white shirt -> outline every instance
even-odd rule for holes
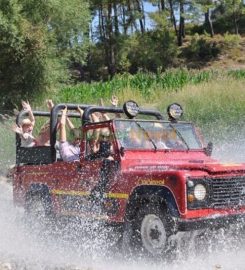
[[[63,160],[64,161],[70,162],[75,161],[80,159],[80,145],[75,145],[68,143],[70,142],[64,141],[66,142],[60,142],[59,148],[61,157]]]
[[[33,133],[24,132],[26,133],[21,134],[21,146],[24,147],[33,147],[35,144],[35,140],[32,134]]]

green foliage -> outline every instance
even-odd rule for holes
[[[245,70],[229,70],[228,72],[228,76],[234,79],[239,79],[237,80],[241,79],[245,79]]]
[[[188,23],[185,28],[185,31],[186,35],[191,36],[196,35],[194,34],[203,35],[205,31],[205,26],[202,24],[198,24]]]
[[[0,41],[0,86],[2,90],[1,106],[7,106],[12,103],[20,100],[21,98],[32,97],[33,89],[34,86],[37,94],[42,90],[46,89],[49,83],[47,80],[44,85],[39,85],[43,83],[43,78],[45,75],[45,71],[43,63],[46,59],[46,42],[43,33],[44,29],[40,27],[33,27],[26,19],[21,16],[21,6],[15,1],[5,1],[5,8],[1,8]]]
[[[12,133],[11,126],[13,125],[13,121],[9,120],[8,121],[4,123],[0,123],[0,135],[1,143],[0,154],[1,158],[0,161],[0,175],[2,174],[6,174],[9,167],[14,164],[15,160],[15,136],[13,131]]]
[[[244,121],[243,116],[245,112],[245,93],[243,87],[245,80],[244,76],[239,79],[233,79],[235,72],[234,70],[233,74],[225,73],[221,73],[212,80],[208,82],[197,84],[199,85],[187,85],[180,91],[166,95],[162,105],[158,107],[164,111],[168,103],[174,102],[178,102],[183,105],[185,113],[184,116],[186,120],[190,120],[203,129],[206,134],[212,139],[214,137],[219,137],[221,140],[222,134],[221,129],[224,133],[226,129],[233,130],[233,128],[237,128],[240,126],[244,126]],[[241,74],[239,70],[237,73]]]
[[[206,35],[201,35],[195,34],[191,39],[190,44],[183,52],[184,54],[187,58],[198,59],[206,60],[217,57],[221,50],[218,44],[215,40],[211,38]]]
[[[194,121],[202,126],[214,121],[215,122],[223,121],[230,125],[235,119],[242,119],[245,112],[245,94],[244,90],[245,70],[232,70],[228,71],[214,70],[199,71],[182,69],[172,69],[158,74],[148,73],[139,73],[135,75],[126,74],[115,76],[111,81],[105,82],[99,82],[90,84],[83,83],[74,87],[63,88],[52,97],[56,103],[61,102],[72,102],[98,104],[98,99],[103,98],[107,103],[112,94],[118,95],[121,103],[128,99],[134,99],[141,104],[147,104],[154,107],[155,106],[164,112],[166,107],[170,103],[176,101],[182,103],[186,111],[186,118]],[[227,112],[227,108],[233,111],[230,113]]]
[[[243,115],[245,114],[245,94],[244,90],[245,74],[245,70],[234,70],[228,71],[214,70],[198,71],[182,69],[172,69],[165,72],[158,72],[157,74],[140,72],[135,75],[126,74],[115,76],[111,81],[103,83],[81,84],[74,87],[61,89],[54,98],[56,102],[72,102],[98,104],[98,99],[103,98],[107,105],[112,94],[116,94],[119,98],[121,105],[125,100],[134,99],[139,105],[158,109],[164,113],[166,117],[166,109],[169,104],[175,102],[179,102],[185,109],[184,119],[193,122],[203,129],[205,134],[212,140],[215,135],[217,135],[217,131],[229,127],[244,125]]]
[[[175,40],[174,34],[171,31],[158,29],[153,31],[149,31],[143,34],[136,33],[129,36],[125,35],[118,37],[116,41],[117,49],[116,60],[117,66],[117,72],[120,73],[128,72],[134,74],[138,72],[138,71],[155,72],[159,69],[164,70],[173,65],[176,61],[178,53],[178,49]],[[106,66],[105,56],[105,50],[102,43],[98,43],[95,45],[91,45],[89,52],[89,60],[86,68],[90,75],[90,79],[95,80],[101,79],[103,80],[108,78],[108,70]]]
[[[86,15],[87,5],[77,0],[62,1],[58,0],[41,1],[33,0],[24,0],[20,1],[16,0],[2,0],[0,4],[0,85],[1,89],[0,108],[11,108],[20,104],[20,99],[27,99],[31,100],[38,97],[59,86],[60,82],[64,82],[68,80],[67,67],[70,63],[70,59],[75,57],[80,61],[85,59],[84,47],[77,44],[83,45],[84,37],[82,34],[84,30],[83,23],[87,22],[88,17],[80,18],[81,14]]]
[[[218,32],[219,34],[223,34],[227,32],[235,34],[238,34],[244,32],[244,28],[241,28],[242,24],[241,25],[241,21],[244,21],[245,8],[244,4],[242,0],[222,0],[215,8],[213,18],[214,16],[214,24],[215,32]]]
[[[105,67],[105,52],[102,44],[100,43],[96,44],[91,44],[89,47],[86,69],[87,74],[85,74],[85,80],[88,81],[95,80],[97,81],[101,79],[103,80],[107,78],[108,76],[108,72],[106,68]]]
[[[170,72],[169,69],[190,61],[204,64],[217,59],[221,52],[229,49],[230,57],[242,63],[244,59],[235,48],[241,46],[240,36],[229,34],[237,31],[242,32],[245,25],[244,5],[241,0],[214,1],[208,0],[182,1],[185,7],[182,15],[185,19],[185,32],[191,34],[196,32],[205,34],[201,35],[196,34],[190,39],[183,34],[184,42],[183,47],[178,48],[176,44],[176,34],[174,30],[174,19],[172,15],[178,13],[180,1],[172,1],[174,10],[171,10],[170,1],[164,1],[164,7],[154,2],[157,11],[150,12],[145,20],[144,2],[139,1],[135,2],[115,1],[55,0],[0,0],[0,85],[1,89],[0,108],[11,108],[20,104],[20,99],[38,100],[56,90],[62,85],[76,82],[82,79],[89,81],[107,81],[116,74],[127,74],[123,76],[116,76],[115,81],[120,77],[124,88],[131,87],[147,96],[151,95],[149,88],[155,89],[159,86],[168,89],[178,89],[193,80],[199,80],[198,76],[210,76],[204,73],[191,75],[183,69],[176,71]],[[219,35],[211,39],[205,32],[205,26],[200,19],[205,14],[210,14],[215,27],[215,32],[225,33],[223,38]],[[101,96],[105,86],[98,83],[100,89],[95,86],[97,93]],[[109,89],[116,88],[119,84],[112,81],[107,82]],[[94,22],[90,25],[90,15],[92,11],[95,18]],[[136,74],[135,78],[125,79],[130,76],[126,73]],[[79,97],[84,99],[84,92],[88,90],[83,90]],[[96,93],[88,89],[91,96]],[[94,42],[89,43],[90,37]],[[162,71],[167,71],[164,76]],[[151,27],[147,29],[149,22]],[[182,50],[182,55],[178,52]]]
[[[153,72],[157,72],[158,68],[166,69],[173,64],[177,56],[178,51],[175,43],[173,34],[167,30],[166,31],[154,30],[155,31],[150,31],[140,35],[138,34],[133,35],[129,38],[127,43],[124,45],[126,46],[121,49],[123,52],[122,60],[128,59],[130,64],[127,65],[129,72],[134,73],[140,70],[148,71]]]
[[[55,102],[71,102],[84,103],[89,102],[96,103],[98,98],[109,98],[111,94],[122,95],[126,92],[130,91],[132,93],[138,93],[137,95],[147,99],[150,102],[154,102],[158,92],[162,91],[165,93],[170,93],[178,91],[187,85],[194,85],[211,81],[215,78],[219,77],[220,72],[214,70],[204,71],[198,71],[183,69],[172,69],[165,72],[149,73],[138,72],[136,75],[125,74],[116,76],[110,81],[104,82],[84,83],[71,87],[65,87],[58,92],[54,98]],[[234,73],[228,75],[233,77],[237,74],[234,70]]]
[[[224,46],[223,47],[227,49],[227,48],[230,49],[235,48],[233,47],[238,47],[240,43],[241,39],[240,35],[237,35],[226,33],[224,35],[224,44],[223,42]]]

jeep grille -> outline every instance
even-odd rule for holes
[[[243,206],[245,205],[245,177],[234,177],[232,178],[225,178],[211,179],[211,182],[210,180],[212,194],[210,197],[210,206],[211,206],[215,208],[233,207],[231,208]]]

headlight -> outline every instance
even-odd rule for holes
[[[194,195],[197,200],[201,200],[200,201],[205,199],[207,191],[206,192],[206,188],[205,186],[201,184],[197,184],[194,188]]]

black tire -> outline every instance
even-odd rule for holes
[[[166,209],[162,209],[163,207],[157,204],[148,204],[142,206],[139,210],[136,216],[135,220],[132,225],[132,244],[135,251],[144,255],[148,255],[148,257],[156,258],[159,257],[159,258],[167,252],[169,248],[169,238],[172,234],[172,228],[173,224],[171,218]]]
[[[47,198],[41,194],[30,194],[27,198],[26,202],[25,213],[26,224],[30,227],[29,228],[37,232],[42,232],[49,228],[53,220],[51,211],[50,202],[49,204]]]

